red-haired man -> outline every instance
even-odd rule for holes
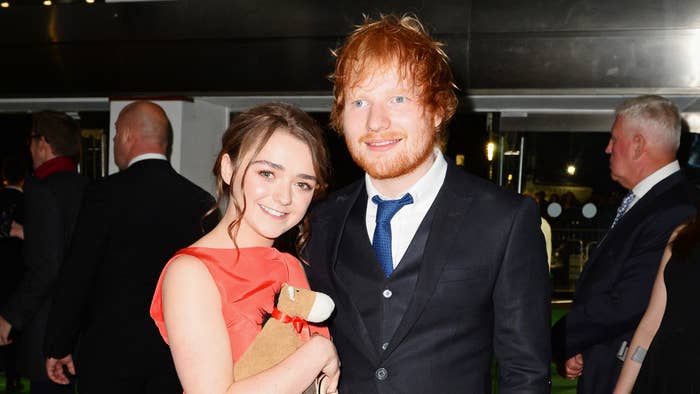
[[[499,362],[499,393],[549,393],[549,370],[549,283],[544,243],[539,227],[539,214],[534,202],[471,175],[449,163],[438,148],[457,106],[452,74],[441,44],[431,39],[415,17],[383,16],[377,21],[364,21],[337,52],[336,68],[333,75],[335,100],[331,117],[333,125],[344,137],[353,159],[367,172],[364,178],[331,196],[312,212],[312,235],[305,253],[310,263],[310,278],[315,289],[331,294],[338,306],[330,327],[342,362],[341,393],[491,393],[491,356]]]

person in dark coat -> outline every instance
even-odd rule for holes
[[[149,315],[150,302],[160,273],[168,260],[176,251],[190,244],[215,225],[218,218],[216,214],[206,216],[215,203],[211,195],[176,172],[167,159],[171,130],[169,120],[161,107],[151,102],[139,101],[128,105],[119,113],[114,140],[114,157],[120,172],[94,182],[88,187],[77,225],[73,243],[63,267],[49,318],[44,349],[47,357],[45,371],[54,382],[65,384],[69,381],[63,370],[64,365],[73,374],[78,373],[78,388],[81,394],[100,393],[139,393],[178,394],[182,393],[168,346],[162,340]],[[77,349],[74,363],[73,350],[77,343]]]
[[[636,330],[631,342],[615,389],[614,394],[668,394],[697,392],[697,362],[700,346],[697,336],[700,331],[700,317],[697,312],[697,285],[700,280],[700,210],[693,220],[680,226],[674,233],[668,243],[657,274],[648,307]]]
[[[4,186],[0,191],[0,304],[4,304],[17,287],[23,275],[24,265],[22,250],[22,238],[15,235],[13,229],[24,224],[24,197],[23,188],[26,170],[23,160],[15,156],[10,156],[3,161],[2,173]],[[6,389],[8,392],[21,390],[20,377],[17,366],[17,343],[11,343],[0,348],[0,358],[4,366],[6,382]]]
[[[71,388],[56,385],[47,378],[44,369],[43,344],[48,314],[52,299],[52,291],[56,283],[59,271],[71,240],[84,189],[88,182],[87,178],[78,174],[76,160],[80,150],[80,128],[72,118],[62,113],[46,111],[34,114],[29,146],[35,173],[25,181],[25,192],[24,243],[23,247],[26,269],[22,279],[8,299],[0,308],[0,345],[10,343],[13,336],[19,338],[19,364],[21,373],[31,379],[31,393],[55,393],[72,392]]]
[[[629,342],[648,304],[653,283],[667,242],[674,229],[693,215],[700,197],[697,188],[685,178],[676,159],[676,153],[680,145],[681,119],[678,109],[670,100],[657,95],[645,95],[628,100],[618,107],[606,153],[610,155],[611,178],[630,191],[623,200],[609,230],[589,257],[576,285],[571,311],[554,325],[552,335],[554,359],[561,374],[572,379],[578,377],[577,389],[580,394],[611,393],[618,378]]]
[[[536,202],[464,172],[446,159],[438,147],[457,105],[451,71],[441,45],[430,38],[416,18],[387,15],[359,26],[339,50],[333,77],[335,100],[331,117],[335,129],[340,131],[355,162],[367,172],[364,178],[330,196],[311,211],[311,234],[306,251],[312,288],[330,295],[336,303],[336,312],[329,326],[342,363],[340,393],[491,393],[491,361],[494,356],[499,366],[499,393],[550,393],[549,365],[550,287],[546,254]]]

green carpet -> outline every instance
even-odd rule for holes
[[[16,391],[6,392],[6,381],[4,372],[0,372],[0,393],[5,394],[5,393],[10,394],[10,393],[15,394],[28,394],[30,393],[29,388],[30,385],[29,380],[25,379],[21,379],[22,386],[22,390],[20,391]]]

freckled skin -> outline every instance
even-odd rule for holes
[[[409,81],[399,76],[395,66],[369,75],[347,90],[345,96],[346,104],[343,114],[343,133],[349,150],[354,160],[375,179],[385,179],[414,174],[416,180],[430,168],[433,148],[440,119],[424,109],[419,94]]]

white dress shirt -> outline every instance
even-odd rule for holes
[[[405,193],[410,193],[414,202],[404,206],[395,214],[391,221],[392,243],[392,257],[394,269],[398,265],[409,246],[416,232],[435,199],[445,179],[447,168],[447,164],[441,151],[437,147],[434,151],[435,161],[429,170],[412,186],[397,198],[401,198]],[[366,225],[369,238],[372,241],[376,224],[377,205],[370,199],[376,195],[385,200],[390,199],[380,194],[374,186],[369,175],[365,173],[365,182],[367,194]]]
[[[139,161],[151,159],[155,159],[166,160],[167,162],[167,158],[164,154],[156,153],[147,153],[136,156],[129,163],[127,167],[129,167],[135,163]]]
[[[643,196],[657,184],[669,176],[680,170],[680,166],[678,161],[674,161],[659,169],[641,181],[633,187],[632,192],[634,193],[635,197],[630,204],[625,212],[629,211]]]

